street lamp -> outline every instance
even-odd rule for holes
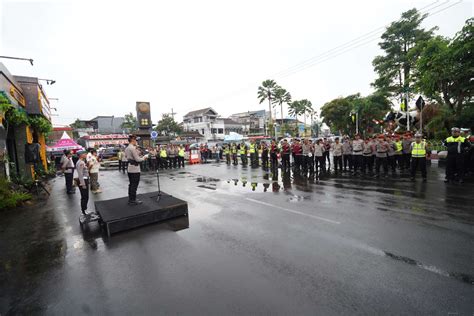
[[[56,81],[52,79],[44,79],[38,78],[38,80],[45,81],[46,81],[47,85],[53,85]]]
[[[351,111],[350,115],[351,115],[352,120],[354,121],[355,118],[356,128],[356,134],[360,133],[359,132],[358,119],[358,111]]]
[[[0,56],[0,58],[7,59],[22,60],[29,61],[31,65],[32,67],[33,65],[33,59],[27,58],[14,57],[10,56]]]

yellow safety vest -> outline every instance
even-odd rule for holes
[[[228,148],[225,148],[223,152],[225,154],[223,155],[228,155],[230,152]]]
[[[183,149],[179,149],[178,154],[179,157],[184,157],[185,155],[185,150]]]
[[[241,148],[240,150],[240,154],[243,155],[245,154],[245,148]]]
[[[166,150],[163,150],[163,148],[160,152],[160,157],[163,158],[167,158],[167,154]]]
[[[458,142],[463,143],[465,140],[465,138],[461,136],[459,136],[456,138],[455,138],[452,136],[451,136],[446,139],[446,142],[450,143],[451,142]]]
[[[413,142],[412,145],[412,151],[411,153],[412,157],[419,158],[425,157],[426,155],[426,144],[425,142],[421,142],[419,143]]]
[[[231,150],[233,154],[234,152],[236,155],[237,151],[237,147],[235,146],[233,146]]]
[[[250,148],[249,152],[251,153],[255,153],[255,144],[250,144]]]
[[[397,153],[402,151],[403,150],[402,143],[400,141],[396,141],[395,144],[396,150],[395,150]]]

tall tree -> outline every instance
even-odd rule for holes
[[[289,115],[295,117],[295,127],[297,131],[299,131],[298,124],[298,119],[299,115],[303,115],[305,112],[305,104],[300,101],[294,101],[289,104]]]
[[[182,133],[182,129],[180,125],[176,122],[172,116],[168,114],[163,114],[161,120],[160,120],[155,128],[156,131],[163,135],[169,136],[170,135],[179,135]]]
[[[338,131],[345,134],[350,134],[350,131],[352,124],[350,117],[350,112],[353,110],[354,106],[350,99],[341,97],[328,102],[321,107],[321,117],[323,118],[323,122],[329,126],[332,131]]]
[[[452,40],[438,36],[426,42],[421,50],[415,75],[417,79],[416,86],[419,92],[423,93],[427,98],[436,102],[440,107],[439,117],[429,123],[428,128],[449,130],[452,125],[457,125],[474,128],[474,102],[473,98],[474,88],[474,80],[472,79],[474,70],[474,18],[469,18],[462,29]]]
[[[121,124],[121,128],[126,130],[129,133],[137,128],[137,120],[135,116],[130,112],[129,114],[125,114],[123,123]]]
[[[288,106],[291,102],[291,94],[285,89],[279,86],[278,85],[274,91],[273,99],[272,102],[274,106],[278,105],[280,106],[281,114],[281,123],[283,124],[284,115],[283,114],[283,104],[288,104]],[[283,129],[281,129],[281,130],[283,134]]]
[[[304,136],[306,136],[306,122],[307,114],[312,114],[314,110],[313,110],[311,101],[307,100],[308,99],[304,99],[300,101],[302,114],[304,118]]]
[[[270,135],[272,132],[272,101],[274,94],[274,93],[278,86],[274,80],[267,80],[263,81],[261,86],[258,87],[258,96],[260,105],[263,101],[268,100],[269,104],[269,119],[268,130]]]
[[[391,23],[382,35],[382,40],[379,44],[380,48],[384,51],[384,55],[375,57],[373,64],[378,77],[373,84],[376,88],[388,96],[394,98],[399,98],[400,102],[404,101],[406,105],[408,104],[404,94],[410,92],[413,86],[412,71],[419,56],[416,46],[431,38],[435,28],[428,30],[421,28],[421,24],[428,14],[421,15],[416,9],[412,9],[404,12],[399,20]]]

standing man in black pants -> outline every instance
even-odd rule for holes
[[[134,135],[129,135],[129,145],[125,150],[125,154],[127,158],[128,162],[128,167],[129,187],[128,192],[129,198],[128,205],[137,205],[142,204],[142,201],[136,199],[136,194],[140,179],[140,174],[141,170],[140,167],[140,163],[146,159],[140,156],[137,147],[137,137]]]
[[[79,188],[81,196],[81,210],[84,215],[89,215],[86,213],[89,197],[89,169],[86,162],[87,151],[84,150],[77,152],[79,158],[76,164],[76,168],[78,176],[77,184]]]
[[[72,160],[72,156],[71,152],[68,150],[64,152],[64,156],[61,161],[62,161],[61,168],[64,174],[65,178],[66,188],[67,194],[71,194],[75,193],[73,186],[74,164]]]

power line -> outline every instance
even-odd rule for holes
[[[379,39],[381,31],[385,29],[386,25],[377,28],[352,40],[337,46],[327,51],[312,57],[286,69],[274,74],[274,75],[269,78],[283,78],[287,77],[324,62],[362,46],[366,45],[375,40]],[[440,0],[437,0],[419,9],[418,11],[423,14],[428,13],[427,18],[444,11],[464,1],[460,0],[435,12],[430,12],[433,10],[451,2],[453,0],[447,0],[435,6]],[[254,84],[250,84],[245,87],[234,91],[221,97],[216,98],[214,102],[218,100],[240,94],[254,86]]]
[[[305,62],[299,64],[289,68],[287,70],[280,72],[280,75],[276,76],[282,78],[287,77],[298,72],[314,66],[315,65],[333,58],[334,57],[341,55],[340,48],[336,49],[332,49],[314,57]],[[379,39],[381,31],[386,28],[385,26],[375,29],[380,31],[376,31],[376,33],[371,35],[367,37],[367,34],[372,34],[375,30],[364,35],[354,40],[350,41],[344,44],[337,47],[343,47],[345,53],[355,48],[362,46],[371,42],[377,39]],[[422,13],[428,13],[428,17],[443,11],[455,5],[459,4],[462,0],[442,9],[432,13],[429,12],[441,6],[450,2],[452,0],[448,0],[434,7],[423,12],[419,11]],[[431,6],[439,1],[436,1],[429,6]],[[361,42],[363,43],[360,45],[355,45],[360,43]],[[329,58],[325,58],[329,56]],[[323,59],[322,61],[319,59]]]

